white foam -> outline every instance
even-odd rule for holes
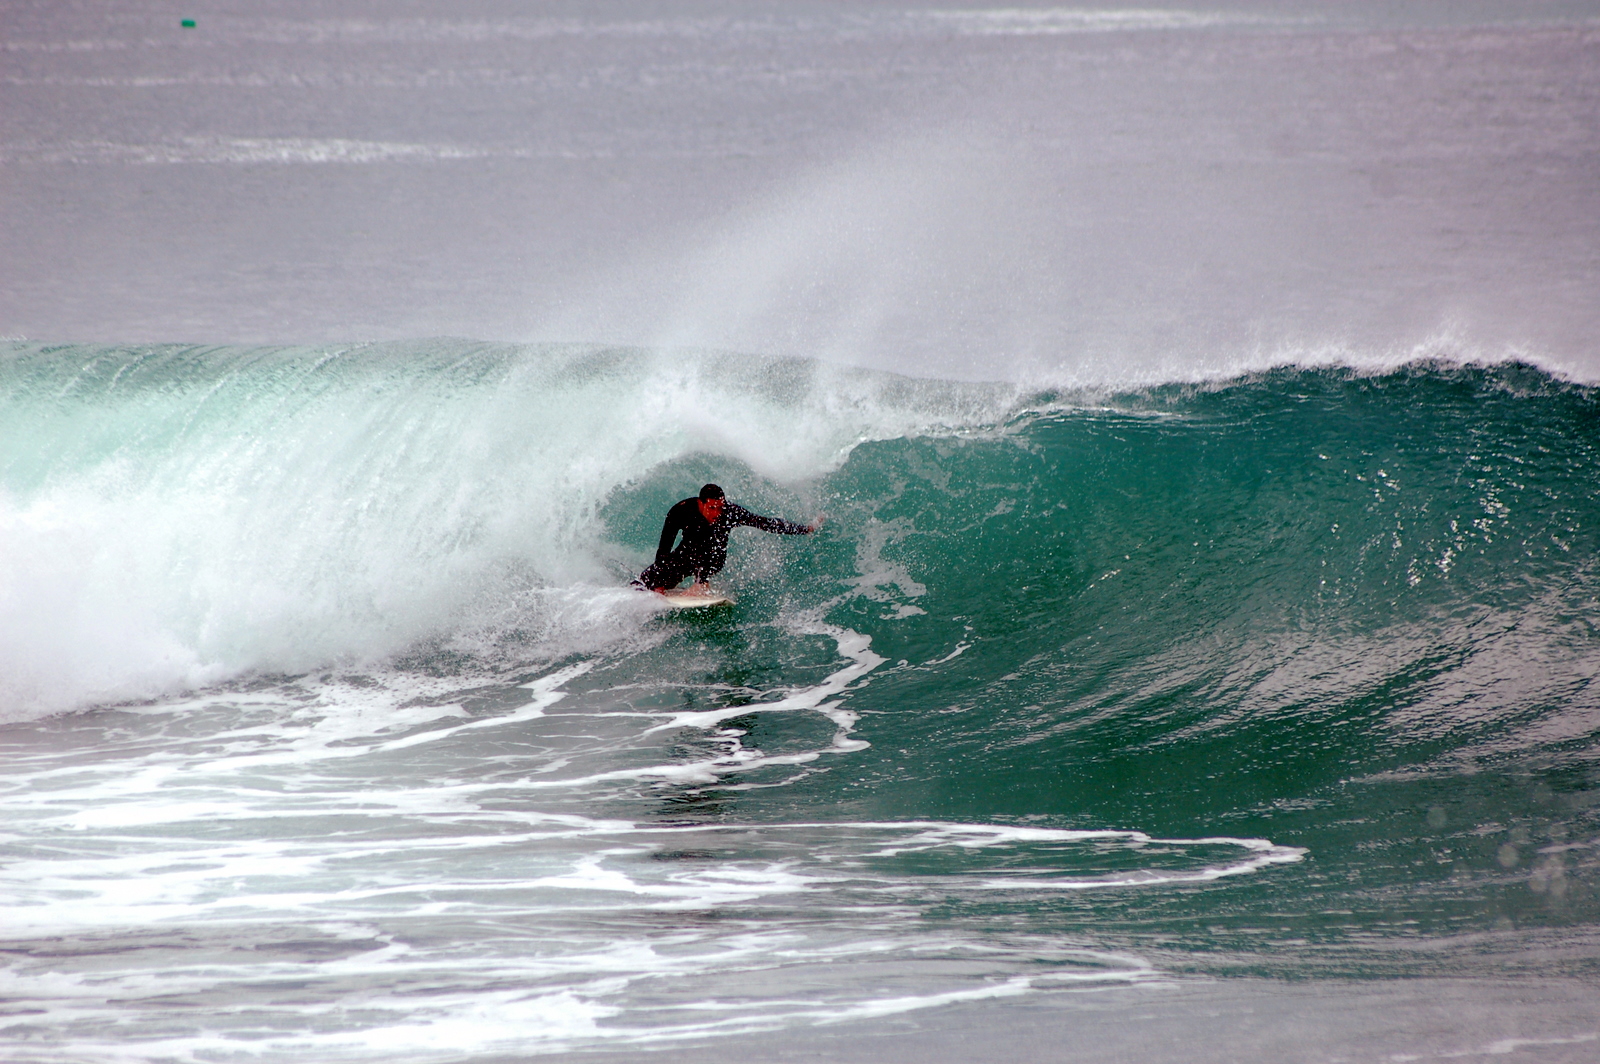
[[[45,482],[0,493],[0,716],[13,719],[101,702],[161,696],[257,671],[296,673],[341,663],[366,665],[426,642],[491,661],[504,654],[508,636],[534,661],[644,639],[650,612],[616,587],[648,559],[611,545],[600,511],[612,494],[683,456],[709,453],[778,483],[796,484],[835,467],[863,440],[990,422],[1010,404],[1011,390],[913,384],[901,378],[807,364],[676,353],[444,346],[421,349],[346,348],[285,352],[82,351],[81,362],[53,353],[7,359],[8,405],[0,440],[19,460],[53,470]]]
[[[754,713],[770,713],[800,710],[814,711],[825,715],[838,726],[833,749],[841,752],[865,748],[869,744],[848,737],[858,718],[854,713],[840,709],[837,701],[829,703],[828,699],[838,695],[883,663],[885,659],[870,650],[871,638],[852,630],[821,624],[814,624],[801,629],[799,634],[825,634],[835,639],[840,653],[849,659],[850,663],[830,674],[820,683],[797,690],[776,701],[743,704],[704,711],[675,712],[668,720],[649,729],[646,734],[683,727],[711,728],[728,719]]]
[[[0,976],[0,995],[39,1010],[52,1046],[69,1044],[80,1059],[195,1062],[246,1052],[258,1058],[441,1061],[484,1055],[669,1044],[687,1039],[856,1021],[965,1002],[1172,981],[1145,957],[1047,933],[1009,939],[956,922],[919,920],[923,908],[958,893],[998,899],[1022,890],[1125,890],[1256,873],[1304,852],[1255,838],[1159,839],[1137,831],[915,821],[652,824],[559,811],[557,802],[592,811],[597,781],[646,780],[739,787],[724,776],[860,750],[847,698],[882,662],[865,635],[803,617],[793,633],[832,639],[843,661],[819,682],[769,701],[688,714],[617,709],[614,690],[584,691],[602,662],[579,659],[519,684],[491,715],[469,714],[442,680],[431,686],[402,675],[292,682],[234,697],[145,707],[129,718],[156,732],[105,736],[92,758],[73,750],[38,751],[9,765],[12,787],[0,793],[0,819],[10,830],[0,883],[8,939],[53,943],[38,959],[21,949]],[[817,713],[834,726],[826,745],[776,755],[743,747],[743,732],[718,727],[735,713]],[[661,762],[657,745],[683,729],[705,731],[725,754],[674,765]],[[1120,872],[1096,873],[1108,847]],[[1243,849],[1243,860],[1216,860],[1217,848]],[[699,919],[736,910],[739,919]],[[914,873],[899,858],[919,855]]]

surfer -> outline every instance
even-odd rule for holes
[[[635,586],[662,593],[676,587],[691,574],[696,580],[691,592],[698,595],[709,594],[708,579],[724,567],[730,532],[737,526],[750,526],[772,534],[801,535],[813,533],[822,524],[823,516],[806,525],[755,514],[726,500],[723,489],[713,482],[702,486],[698,496],[684,499],[672,506],[666,517],[654,563],[632,582]],[[674,543],[681,531],[683,540],[674,550]]]

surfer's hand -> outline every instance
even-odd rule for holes
[[[827,518],[827,514],[821,514],[816,517],[807,528],[807,534],[816,532],[823,524]]]

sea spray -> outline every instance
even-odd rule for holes
[[[1010,388],[940,384],[802,362],[593,348],[440,343],[291,349],[9,347],[1,361],[0,511],[5,563],[3,713],[15,716],[183,689],[256,670],[296,672],[335,662],[382,659],[423,640],[490,624],[513,608],[525,627],[551,588],[615,584],[643,555],[609,542],[597,514],[614,492],[690,455],[713,455],[723,478],[757,489],[756,501],[776,502],[768,483],[795,484],[834,468],[864,438],[991,424],[1008,408]]]

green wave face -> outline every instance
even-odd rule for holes
[[[1167,387],[1021,420],[1000,437],[899,439],[863,444],[827,482],[839,528],[808,568],[796,561],[787,583],[832,582],[840,592],[829,619],[872,634],[874,650],[896,662],[851,700],[871,749],[815,786],[809,797],[867,814],[1137,826],[1165,834],[1257,834],[1310,850],[1311,861],[1274,878],[1236,912],[1253,920],[1277,903],[1342,915],[1290,919],[1295,935],[1347,937],[1377,920],[1437,933],[1593,921],[1600,911],[1594,871],[1600,772],[1595,743],[1600,616],[1600,410],[1596,393],[1525,368],[1419,365],[1383,375],[1291,369],[1206,387]],[[1205,903],[1167,899],[1168,914],[1200,919]]]
[[[920,615],[882,627],[874,646],[909,663],[900,683],[929,711],[904,717],[949,756],[934,793],[954,808],[968,791],[1009,812],[1062,811],[1088,794],[1157,816],[1175,787],[1190,789],[1183,816],[1254,793],[1263,800],[1402,765],[1459,768],[1538,745],[1529,727],[1591,704],[1597,584],[1593,561],[1600,508],[1600,422],[1594,393],[1521,371],[1424,367],[1380,378],[1337,372],[1285,372],[1206,389],[1162,389],[1097,410],[1047,415],[992,440],[896,440],[863,445],[829,482],[848,530],[822,565],[848,572],[847,551],[870,541],[917,585]],[[868,626],[882,608],[859,594],[833,614]],[[970,647],[947,664],[921,666],[959,643]]]

